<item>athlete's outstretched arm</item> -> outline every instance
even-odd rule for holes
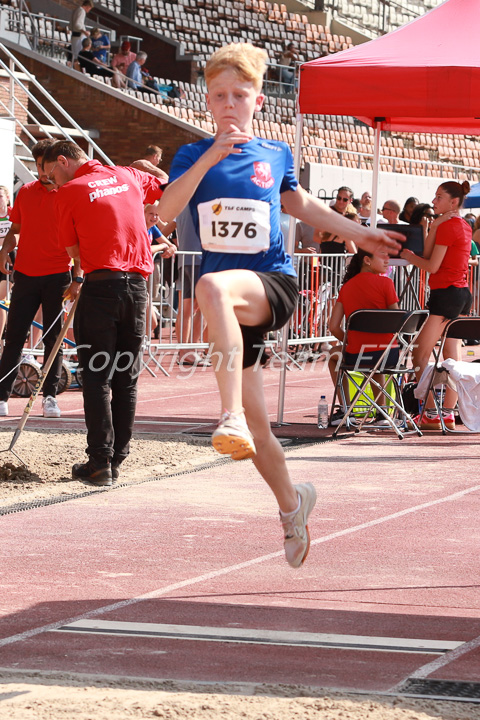
[[[352,242],[368,252],[376,252],[381,251],[396,255],[401,248],[400,242],[406,238],[399,233],[383,231],[379,229],[371,229],[352,221],[333,211],[317,199],[298,186],[294,192],[290,190],[282,193],[282,202],[287,213],[303,221],[312,227],[333,233]]]
[[[159,202],[158,212],[163,222],[169,222],[178,216],[188,203],[195,192],[199,184],[210,168],[232,153],[238,154],[242,152],[241,148],[235,147],[235,145],[247,142],[251,139],[251,135],[242,132],[232,125],[229,130],[219,134],[209,149],[184,173],[166,188]]]

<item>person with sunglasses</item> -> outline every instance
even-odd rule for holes
[[[435,218],[435,214],[432,206],[427,203],[421,203],[416,206],[411,215],[409,225],[420,225],[423,227],[424,237],[424,241],[426,239],[432,223]]]
[[[319,228],[315,230],[313,241],[320,246],[320,251],[322,255],[326,255],[352,253],[356,253],[356,248],[353,242],[349,240],[340,237],[334,233],[326,232]],[[353,198],[353,192],[349,187],[343,186],[338,189],[335,201],[331,206],[332,210],[344,216]]]
[[[401,209],[399,204],[394,200],[386,200],[383,205],[381,209],[382,218],[378,219],[378,223],[395,224],[406,224],[405,222],[399,219]],[[370,223],[367,221],[367,225]]]

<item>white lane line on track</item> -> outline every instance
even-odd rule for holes
[[[441,654],[457,648],[464,642],[390,637],[378,637],[302,632],[283,631],[263,629],[199,626],[99,620],[95,621],[83,620],[58,628],[55,632],[65,632],[146,637],[213,642],[255,644],[317,648],[327,648],[406,653]]]
[[[103,606],[71,618],[67,618],[0,639],[0,647],[23,641],[42,633],[56,630],[61,626],[84,620],[133,605],[144,600],[159,598],[173,592],[263,563],[283,556],[285,552],[281,550],[203,574],[199,576],[183,580],[133,598],[127,599]],[[480,490],[480,485],[476,485],[464,490],[393,513],[313,540],[310,545],[316,545],[366,529],[448,502],[452,502]]]
[[[403,680],[389,690],[388,692],[396,692],[401,690],[407,680],[414,679],[425,679],[434,672],[457,660],[464,655],[472,651],[477,650],[480,646],[480,636],[464,643],[458,647],[446,653],[441,657],[434,660],[420,667]],[[434,678],[439,680],[442,678]]]

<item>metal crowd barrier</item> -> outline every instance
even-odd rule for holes
[[[208,349],[207,331],[203,319],[200,315],[193,297],[185,299],[182,293],[186,283],[194,286],[199,276],[201,252],[179,252],[172,259],[163,259],[159,252],[154,256],[155,270],[148,283],[149,294],[144,352],[144,367],[152,376],[156,376],[156,369],[167,375],[177,361],[179,351],[202,352]],[[286,330],[288,334],[287,346],[290,360],[294,364],[299,361],[302,351],[322,351],[321,345],[336,340],[329,332],[328,321],[339,292],[350,256],[342,254],[336,255],[296,254],[294,260],[299,286],[299,302]],[[389,269],[398,294],[401,299],[400,308],[408,310],[425,308],[428,297],[428,285],[426,273],[412,267],[394,266]],[[472,265],[469,269],[469,284],[473,297],[472,315],[480,315],[480,265]],[[277,358],[282,350],[282,330],[268,334],[266,342],[267,347]],[[159,327],[157,337],[153,337],[155,324]],[[197,312],[197,326],[191,321]]]
[[[201,253],[177,252],[176,261],[164,260],[158,253],[155,257],[156,270],[149,282],[149,308],[145,352],[152,363],[145,366],[153,376],[155,366],[168,376],[168,366],[177,360],[179,351],[205,351],[208,347],[207,334],[202,321],[198,338],[194,336],[192,318],[196,308],[193,297],[178,304],[178,290],[184,287],[185,278],[190,271],[193,284],[198,277]],[[327,255],[296,254],[293,259],[299,282],[299,301],[288,327],[288,342],[289,354],[293,362],[302,350],[315,348],[320,349],[321,344],[335,340],[329,331],[328,321],[344,277],[349,255]],[[391,266],[390,272],[398,294],[401,299],[400,306],[407,310],[425,308],[428,296],[428,285],[426,273],[410,266]],[[469,283],[474,299],[472,314],[480,315],[480,289],[479,266],[472,266],[469,270]],[[267,336],[267,347],[275,354],[280,353],[282,345],[282,330]],[[159,326],[158,338],[152,338],[154,314],[157,318]]]

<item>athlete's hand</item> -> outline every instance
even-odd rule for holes
[[[229,129],[219,133],[217,135],[214,143],[204,155],[204,159],[210,161],[212,166],[216,164],[231,154],[239,154],[242,152],[241,148],[236,148],[235,145],[249,142],[252,138],[251,134],[241,131],[234,125],[230,125]]]
[[[369,229],[365,228],[365,232],[362,238],[356,238],[354,242],[367,252],[374,253],[385,252],[392,256],[397,256],[402,249],[401,243],[405,241],[405,236],[397,232],[385,231],[378,229]]]

